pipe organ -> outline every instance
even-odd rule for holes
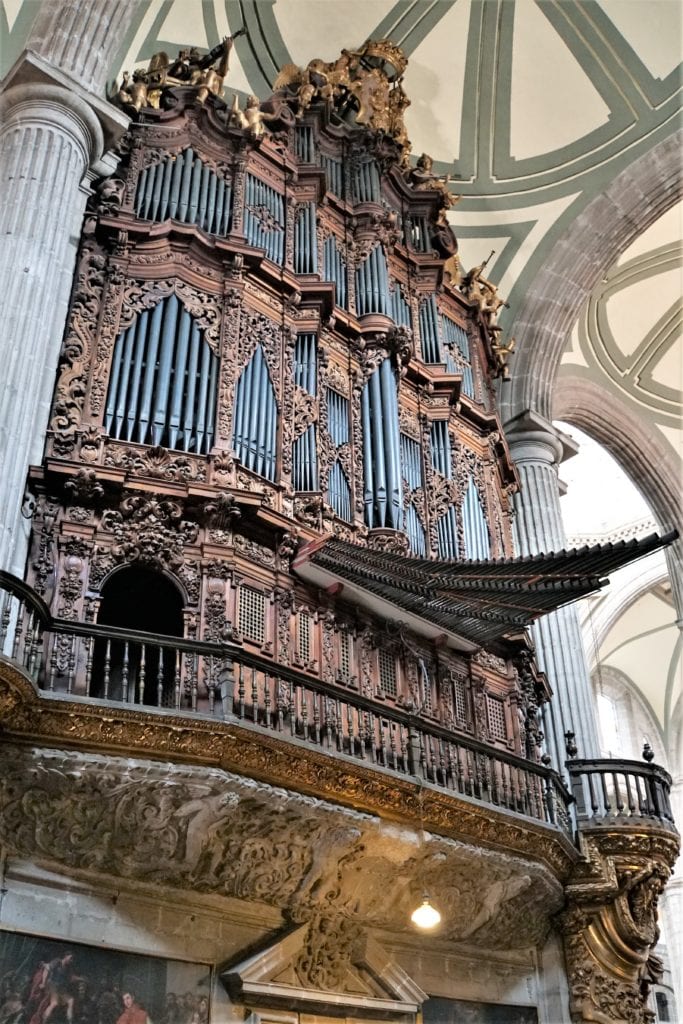
[[[180,87],[169,109],[149,109],[131,126],[116,173],[96,191],[88,208],[43,465],[32,474],[38,501],[29,574],[34,587],[66,617],[96,619],[109,582],[122,567],[145,565],[172,579],[182,597],[186,635],[212,640],[225,634],[284,665],[296,663],[341,687],[355,686],[368,698],[409,705],[445,724],[522,752],[517,662],[508,649],[474,655],[472,645],[447,642],[391,618],[371,600],[359,603],[341,583],[323,591],[296,577],[291,567],[294,551],[329,536],[422,559],[497,558],[512,554],[510,498],[517,481],[495,409],[493,337],[480,310],[444,270],[445,252],[457,252],[442,182],[410,165],[408,144],[397,129],[367,127],[347,95],[342,109],[324,95],[305,106],[285,86],[261,108],[267,120],[260,132],[235,120],[219,97],[197,102]],[[505,729],[491,738],[479,696],[485,691],[503,702]]]

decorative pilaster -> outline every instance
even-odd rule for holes
[[[22,574],[27,536],[20,513],[28,464],[40,459],[73,274],[80,225],[88,193],[88,183],[95,177],[113,172],[114,161],[104,156],[107,145],[126,128],[127,118],[106,103],[89,94],[33,53],[25,53],[7,76],[0,99],[0,234],[4,240],[0,268],[0,293],[4,297],[0,317],[3,384],[0,394],[0,501],[4,512],[0,526],[0,566]]]
[[[555,767],[561,769],[565,760],[564,734],[569,731],[575,734],[581,757],[599,757],[599,742],[589,674],[576,609],[571,605],[543,617],[533,628],[540,665],[548,676],[553,693],[544,721],[547,747]],[[566,543],[559,502],[558,466],[572,452],[570,440],[539,416],[528,411],[507,424],[506,433],[512,455],[521,479],[521,491],[515,496],[516,506],[515,534],[518,555],[530,555],[560,551]]]

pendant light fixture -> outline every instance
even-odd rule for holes
[[[420,870],[423,892],[422,901],[411,914],[411,921],[419,930],[428,931],[434,929],[441,921],[441,913],[431,904],[429,894],[426,889],[424,877],[424,860],[420,857]],[[418,793],[420,831],[419,836],[419,852],[421,856],[424,851],[423,791],[421,784]]]

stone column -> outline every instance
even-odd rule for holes
[[[0,236],[4,242],[0,259],[0,348],[2,380],[0,404],[0,567],[23,575],[27,529],[20,512],[28,464],[40,460],[73,275],[81,222],[91,180],[113,172],[116,163],[106,149],[125,129],[128,119],[108,104],[88,92],[37,54],[25,52],[6,78],[0,96]]]
[[[561,769],[566,759],[564,733],[569,730],[575,734],[579,757],[598,757],[600,752],[596,716],[588,668],[576,608],[570,605],[541,618],[533,628],[539,662],[548,677],[554,696],[543,717],[547,749],[555,767]],[[575,452],[571,440],[534,412],[526,412],[506,424],[506,434],[521,481],[521,491],[515,496],[516,508],[515,530],[518,555],[530,555],[560,551],[566,543],[560,508],[558,468],[561,461]]]

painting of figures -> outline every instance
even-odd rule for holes
[[[430,998],[423,1005],[423,1024],[538,1024],[538,1016],[536,1007],[503,1005],[437,998]]]
[[[163,959],[14,932],[0,931],[0,1024],[208,1024],[211,971],[210,966]]]

